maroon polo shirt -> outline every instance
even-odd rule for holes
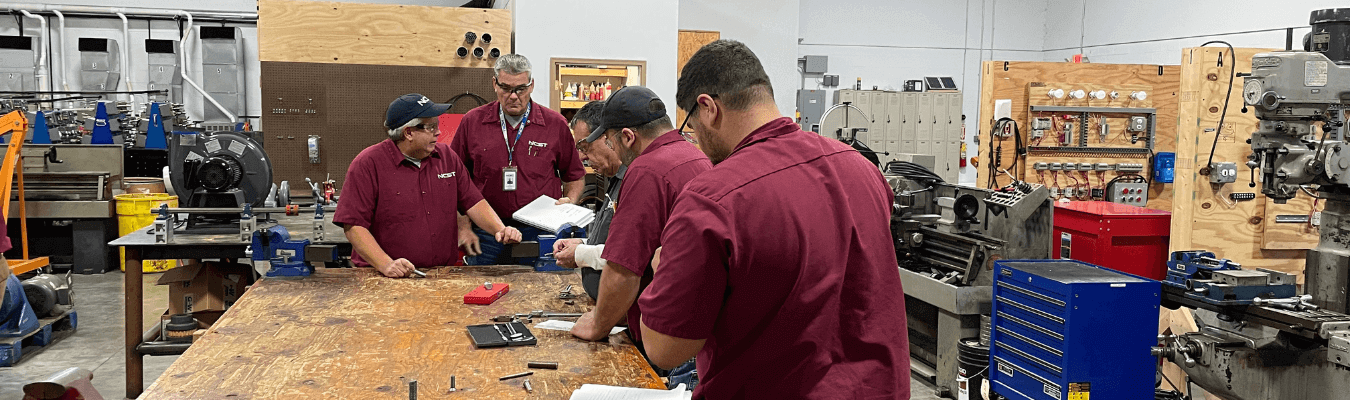
[[[711,162],[698,148],[684,139],[677,130],[672,130],[653,141],[628,167],[620,190],[622,194],[615,207],[615,214],[611,222],[602,258],[620,265],[642,278],[641,287],[645,288],[652,278],[650,263],[656,248],[660,246],[661,232],[674,205],[676,197],[683,189],[687,183],[702,173],[712,168]],[[641,314],[638,302],[634,301],[628,312],[628,320],[635,339],[641,342],[640,318]]]
[[[516,127],[508,126],[507,138],[503,139],[498,101],[470,110],[461,120],[450,146],[469,171],[476,186],[505,223],[512,224],[512,214],[541,195],[546,195],[556,199],[562,196],[561,182],[582,179],[586,174],[566,120],[559,113],[533,102],[526,128],[514,148],[514,164],[518,169],[517,191],[503,191],[503,169],[508,166],[507,139],[515,141]]]
[[[652,283],[640,298],[644,322],[649,329],[679,338],[707,339],[696,360],[700,380],[694,398],[910,398],[909,356],[904,299],[889,225],[892,194],[878,169],[857,152],[835,140],[804,132],[788,118],[779,118],[760,127],[741,142],[727,159],[689,183],[678,197],[662,238],[662,260]]]
[[[446,144],[436,144],[435,150],[417,166],[408,161],[392,140],[386,140],[365,149],[354,158],[347,171],[341,198],[333,220],[335,224],[366,227],[380,246],[392,259],[405,258],[417,267],[425,267],[455,265],[459,260],[457,212],[464,213],[484,198],[471,182],[466,168]],[[352,260],[357,266],[372,266],[353,251]]]

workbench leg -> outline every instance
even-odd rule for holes
[[[138,347],[142,340],[143,308],[143,290],[141,252],[139,248],[127,247],[125,251],[124,296],[124,306],[126,370],[126,399],[136,399],[143,392],[143,356],[138,352]]]

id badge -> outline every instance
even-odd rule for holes
[[[503,191],[515,191],[517,188],[517,167],[511,166],[503,168]]]

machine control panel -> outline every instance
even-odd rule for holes
[[[1146,206],[1148,198],[1148,190],[1147,183],[1115,183],[1108,194],[1111,202],[1142,207]]]

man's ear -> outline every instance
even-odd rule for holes
[[[637,141],[637,133],[630,128],[623,128],[621,133],[624,147],[631,148]]]

